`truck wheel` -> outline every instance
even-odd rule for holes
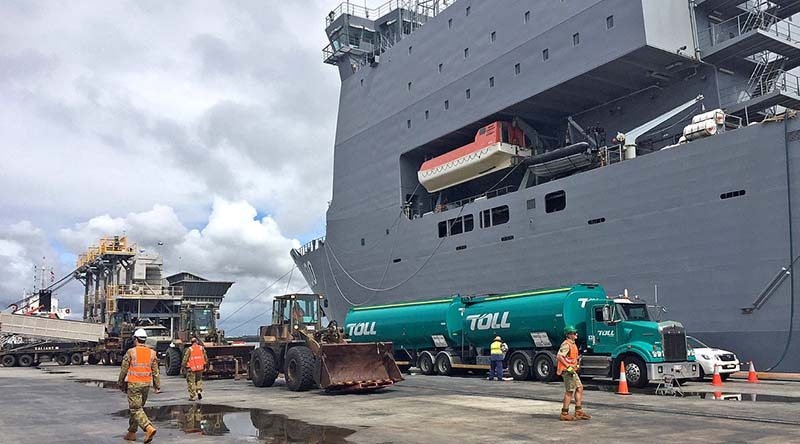
[[[100,362],[101,358],[100,356],[94,353],[90,353],[88,356],[87,360],[89,365],[96,365]]]
[[[541,353],[535,357],[533,369],[535,378],[542,382],[552,382],[556,376],[556,367],[552,358],[547,353]]]
[[[431,355],[428,353],[422,353],[418,359],[418,365],[420,372],[424,375],[430,375],[434,374],[435,370],[434,364]]]
[[[65,366],[70,364],[70,360],[69,355],[65,354],[59,354],[55,357],[55,361],[56,361],[58,365]]]
[[[315,382],[313,376],[315,362],[315,357],[309,348],[304,346],[297,346],[290,349],[287,353],[285,375],[287,387],[292,391],[306,391],[313,387]]]
[[[71,365],[83,365],[84,358],[82,353],[73,353],[70,357],[70,361]]]
[[[513,379],[519,381],[530,379],[531,375],[531,363],[530,356],[520,351],[512,356],[509,362],[509,372]]]
[[[180,371],[181,359],[180,352],[174,347],[169,347],[166,352],[164,361],[165,365],[165,373],[169,376],[174,376],[179,375]]]
[[[637,356],[628,355],[624,357],[626,378],[628,383],[632,386],[638,388],[644,387],[648,382],[647,370],[643,360]]]
[[[16,365],[17,365],[17,360],[15,356],[10,354],[9,354],[2,356],[2,365],[5,367],[12,367]]]
[[[442,352],[437,355],[435,363],[435,369],[437,374],[443,376],[450,376],[452,373],[452,363],[450,357],[447,353]]]
[[[24,367],[29,367],[33,364],[34,360],[32,356],[28,354],[24,354],[24,355],[19,356],[18,360],[19,366]]]
[[[121,365],[122,360],[120,356],[117,352],[110,352],[109,355],[109,364],[114,366],[118,366]]]

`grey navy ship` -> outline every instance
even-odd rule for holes
[[[791,72],[800,65],[800,29],[790,18],[800,11],[800,1],[672,0],[395,0],[372,9],[346,1],[325,17],[329,45],[323,51],[324,62],[338,68],[341,84],[334,155],[332,199],[327,212],[326,235],[290,252],[312,289],[326,297],[327,316],[342,321],[349,307],[447,296],[506,292],[597,281],[613,296],[626,291],[665,308],[669,319],[681,321],[689,333],[774,371],[800,371],[800,327],[794,320],[800,294],[792,271],[800,251],[800,123],[800,79]]]

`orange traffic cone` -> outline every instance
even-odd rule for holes
[[[624,395],[629,395],[631,394],[628,389],[624,360],[620,365],[619,385],[617,394]]]
[[[723,385],[720,374],[719,373],[719,368],[716,364],[714,367],[714,371],[711,385],[714,386],[721,386]]]
[[[722,392],[714,392],[713,395],[713,399],[716,400],[722,400]]]
[[[749,361],[749,368],[747,380],[750,383],[758,383],[759,381],[754,367],[754,363],[751,361]]]

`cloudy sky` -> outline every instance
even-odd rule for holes
[[[209,278],[237,281],[223,305],[223,318],[292,268],[288,249],[324,234],[324,214],[330,194],[333,143],[339,86],[336,68],[322,63],[321,49],[325,46],[324,17],[340,0],[164,1],[55,1],[3,0],[0,4],[0,166],[0,303],[3,308],[32,286],[34,267],[44,262],[59,276],[73,269],[76,255],[101,236],[127,233],[140,247],[163,254],[167,272],[188,270]],[[283,280],[223,325],[231,333],[252,333],[267,317],[256,319],[233,332],[229,329],[267,309],[270,295],[306,286],[299,272]],[[61,304],[82,311],[82,287],[75,282],[61,291]]]

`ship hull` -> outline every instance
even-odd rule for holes
[[[781,361],[788,340],[795,278],[786,278],[760,309],[746,315],[741,308],[751,307],[763,288],[800,253],[797,200],[800,195],[800,147],[796,141],[800,123],[792,121],[760,124],[733,131],[489,199],[478,200],[459,208],[410,220],[391,208],[328,221],[326,243],[293,257],[314,290],[328,298],[328,316],[341,322],[350,306],[462,294],[495,293],[584,282],[600,282],[612,296],[627,290],[632,294],[667,307],[666,318],[682,322],[690,333],[717,347],[734,350],[743,361],[753,360],[760,369],[780,363],[774,370],[800,371],[800,359],[796,344]],[[471,213],[477,219],[482,210],[508,205],[511,217],[509,223],[442,238],[437,237],[438,222]],[[567,204],[562,211],[547,212],[545,195],[564,190]],[[354,238],[352,226],[364,226],[366,218],[374,222],[374,237]]]

